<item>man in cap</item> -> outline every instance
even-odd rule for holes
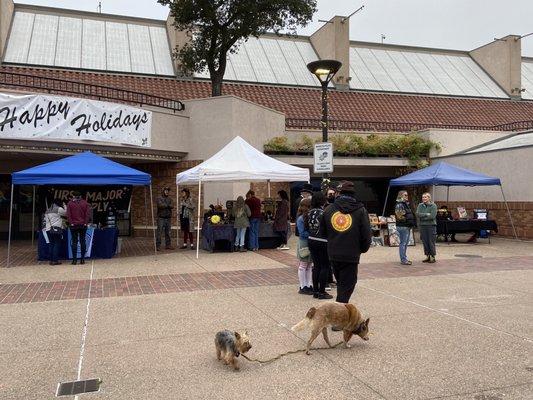
[[[170,233],[171,225],[172,211],[173,207],[172,204],[172,200],[169,195],[170,193],[170,187],[165,187],[162,192],[161,196],[157,198],[157,226],[156,247],[159,252],[161,244],[161,234],[164,230],[165,238],[165,246],[167,250],[172,250]]]
[[[371,244],[371,231],[368,214],[362,203],[355,200],[355,188],[353,182],[343,180],[337,188],[339,194],[335,199],[334,203],[327,207],[320,222],[321,236],[328,239],[328,256],[337,281],[337,294],[336,301],[342,303],[348,303],[357,283],[358,266],[361,253],[367,252]]]

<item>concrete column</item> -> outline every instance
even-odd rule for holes
[[[170,15],[169,15],[166,22],[167,34],[168,35],[171,52],[174,56],[175,51],[181,49],[185,44],[191,40],[191,38],[186,31],[178,31],[174,26],[174,18]],[[181,70],[179,62],[173,56],[173,63],[175,71],[178,76],[182,76],[183,74]]]
[[[510,97],[520,100],[522,87],[521,80],[521,41],[519,36],[513,35],[509,35],[505,37],[473,50],[469,54],[501,87]]]
[[[0,0],[0,62],[3,58],[6,45],[7,39],[11,25],[14,9],[14,4],[12,0]]]
[[[320,59],[333,59],[342,62],[342,66],[332,81],[337,89],[345,90],[349,89],[350,74],[349,63],[349,51],[350,47],[349,34],[349,18],[341,16],[336,16],[326,23],[309,38]]]

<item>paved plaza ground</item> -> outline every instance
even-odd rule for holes
[[[421,264],[422,245],[408,248],[414,264],[408,267],[398,264],[397,248],[375,247],[362,257],[357,288],[352,300],[370,319],[371,340],[351,339],[352,349],[339,348],[314,351],[309,357],[300,352],[263,365],[241,360],[241,372],[234,372],[216,360],[213,339],[219,329],[248,329],[252,342],[251,357],[265,358],[303,347],[309,332],[293,333],[288,328],[303,318],[309,307],[321,303],[311,297],[297,294],[297,274],[293,251],[262,250],[258,253],[201,253],[198,261],[191,250],[162,252],[154,259],[145,240],[134,239],[125,244],[122,256],[109,260],[94,260],[83,266],[37,264],[33,249],[26,243],[15,244],[14,267],[0,269],[0,399],[53,399],[59,382],[90,378],[102,378],[101,392],[80,395],[79,399],[316,399],[450,399],[494,400],[533,399],[533,243],[494,238],[492,242],[439,244],[437,264]],[[330,333],[333,342],[340,341],[340,333]],[[325,346],[321,336],[314,345]],[[0,256],[5,258],[5,247],[0,247]]]

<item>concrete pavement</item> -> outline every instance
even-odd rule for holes
[[[81,378],[102,378],[101,392],[79,397],[110,399],[196,399],[200,398],[303,399],[322,397],[345,399],[432,399],[475,400],[530,399],[533,388],[533,253],[531,244],[522,243],[509,250],[507,242],[498,242],[489,251],[486,246],[461,247],[461,253],[478,248],[482,258],[470,258],[467,264],[453,264],[453,250],[439,261],[437,273],[418,276],[416,269],[424,265],[401,269],[393,262],[397,249],[371,249],[368,255],[383,269],[383,276],[361,279],[352,300],[370,319],[371,339],[367,342],[352,338],[353,348],[318,350],[308,356],[298,353],[264,365],[241,360],[241,372],[234,372],[216,360],[213,343],[214,335],[220,329],[248,329],[253,345],[250,357],[268,358],[286,351],[304,347],[308,332],[294,334],[288,329],[304,316],[309,307],[319,303],[310,297],[297,294],[295,268],[257,253],[235,254],[203,254],[198,262],[191,253],[169,252],[156,263],[150,257],[96,261],[83,267],[62,266],[52,270],[44,266],[18,267],[0,272],[5,296],[9,296],[7,282],[13,285],[59,280],[89,282],[96,296],[90,299],[53,300],[54,296],[36,297],[37,302],[0,304],[0,399],[52,399],[59,381],[76,380],[78,371],[83,329],[88,308],[88,321]],[[127,277],[149,284],[152,294],[132,290],[122,295],[105,289],[109,279]],[[181,278],[187,290],[166,280],[168,276]],[[233,277],[240,285],[223,289],[223,284]],[[386,268],[403,275],[388,278]],[[340,333],[330,333],[333,342],[340,341]],[[324,340],[319,336],[314,345],[325,346]],[[360,268],[371,269],[373,264],[367,262]],[[484,264],[489,265],[487,271],[478,272]]]

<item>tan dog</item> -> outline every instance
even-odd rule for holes
[[[218,360],[222,360],[226,365],[232,365],[235,370],[239,370],[240,368],[237,361],[238,356],[247,352],[253,347],[251,346],[247,332],[233,332],[228,330],[224,330],[217,333],[215,337],[215,343],[217,358]]]
[[[354,334],[359,336],[364,340],[368,340],[368,332],[369,318],[365,320],[357,308],[352,304],[346,304],[333,302],[329,302],[317,307],[311,307],[307,313],[305,318],[290,329],[293,331],[299,331],[311,325],[311,335],[307,343],[306,354],[310,355],[310,347],[312,343],[322,331],[322,333],[325,341],[330,348],[332,346],[328,339],[327,328],[330,325],[343,329],[343,338],[346,349],[350,347],[348,342]]]

